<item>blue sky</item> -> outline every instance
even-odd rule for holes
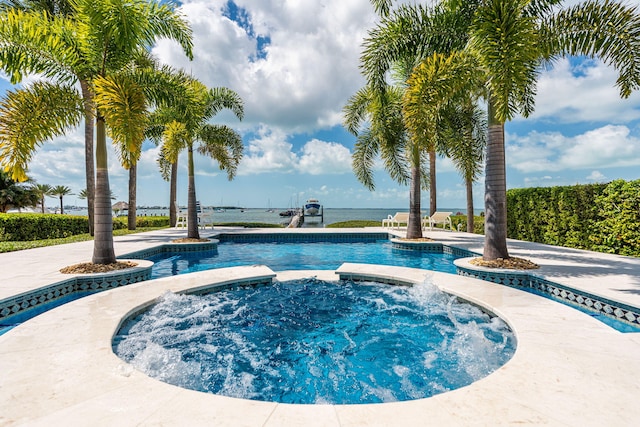
[[[377,19],[368,0],[326,0],[322,1],[240,0],[230,3],[225,0],[182,1],[181,10],[194,29],[195,59],[189,62],[175,43],[164,40],[155,45],[154,52],[162,62],[187,70],[210,87],[223,86],[237,91],[245,102],[245,119],[240,123],[227,113],[218,114],[214,122],[229,124],[243,135],[245,155],[236,178],[230,183],[214,161],[200,157],[196,159],[196,182],[198,198],[205,205],[239,205],[247,207],[288,207],[291,203],[313,197],[320,199],[326,207],[363,207],[408,208],[408,187],[396,185],[380,168],[376,173],[376,192],[367,191],[354,177],[350,164],[355,138],[342,129],[342,106],[365,83],[358,70],[362,41]],[[597,60],[559,60],[539,78],[535,113],[527,119],[517,118],[506,125],[507,179],[509,188],[603,182],[619,178],[637,180],[640,163],[640,94],[634,93],[629,99],[621,100],[615,87],[616,73]],[[75,194],[84,188],[82,127],[43,145],[30,165],[30,175],[40,183],[70,186]],[[159,151],[152,143],[146,143],[139,164],[138,205],[168,205],[169,187],[160,177],[155,163]],[[463,183],[448,160],[438,159],[438,207],[443,208],[463,208],[466,202]],[[119,200],[127,200],[127,172],[119,166],[115,154],[110,152],[110,180],[112,190]],[[187,194],[186,161],[182,158],[177,202],[185,205]],[[474,189],[475,207],[483,208],[483,176]],[[83,205],[75,196],[67,196],[66,203]],[[11,87],[4,77],[0,82],[0,92]],[[428,206],[429,193],[423,192],[423,205]],[[51,198],[47,204],[53,206],[57,202]]]

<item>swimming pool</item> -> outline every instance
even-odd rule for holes
[[[335,270],[345,262],[375,264],[410,267],[456,274],[456,268],[453,262],[458,256],[441,252],[424,252],[397,248],[390,240],[379,240],[374,242],[322,242],[306,243],[302,242],[282,243],[267,242],[263,243],[247,243],[221,242],[216,249],[200,252],[162,253],[146,259],[154,262],[152,277],[156,278],[217,268],[250,265],[265,265],[275,271],[296,270]]]

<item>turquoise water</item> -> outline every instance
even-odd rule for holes
[[[114,339],[113,347],[117,355],[151,377],[189,389],[247,399],[304,404],[346,404],[402,401],[423,398],[465,386],[491,373],[509,360],[515,351],[515,337],[503,321],[440,291],[430,282],[409,287],[386,285],[378,283],[330,282],[307,279],[257,287],[243,287],[200,295],[178,295],[167,293],[155,306],[125,323]]]
[[[154,263],[152,274],[154,278],[216,268],[259,264],[269,266],[273,271],[294,270],[335,270],[344,262],[376,264],[411,267],[455,274],[456,269],[452,261],[458,257],[443,253],[431,253],[399,249],[395,249],[388,240],[371,243],[241,243],[225,242],[219,244],[217,250],[192,253],[162,254],[149,258]]]

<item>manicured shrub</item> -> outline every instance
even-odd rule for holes
[[[629,182],[617,180],[610,183],[601,195],[597,197],[595,201],[598,208],[598,217],[594,224],[594,232],[590,237],[594,250],[624,255],[640,256],[640,180]]]
[[[88,233],[88,218],[80,216],[47,214],[37,214],[33,213],[25,214],[15,214],[0,214],[0,238],[4,241],[23,241],[61,238],[79,234]]]
[[[568,247],[600,251],[625,255],[640,256],[640,181],[625,182],[621,179],[607,184],[578,185],[567,187],[559,187],[512,189],[507,192],[507,217],[508,237],[516,239]]]
[[[452,221],[453,229],[457,231],[466,232],[467,230],[467,219],[466,215],[452,215],[451,219]],[[484,216],[482,215],[480,216],[474,216],[474,228],[473,233],[478,234],[484,234]]]

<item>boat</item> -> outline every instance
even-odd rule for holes
[[[297,210],[295,209],[288,209],[279,213],[279,216],[284,217],[291,217],[296,215],[297,214]]]
[[[316,199],[308,199],[305,205],[305,211],[306,215],[314,216],[319,214],[321,207],[320,202]]]

